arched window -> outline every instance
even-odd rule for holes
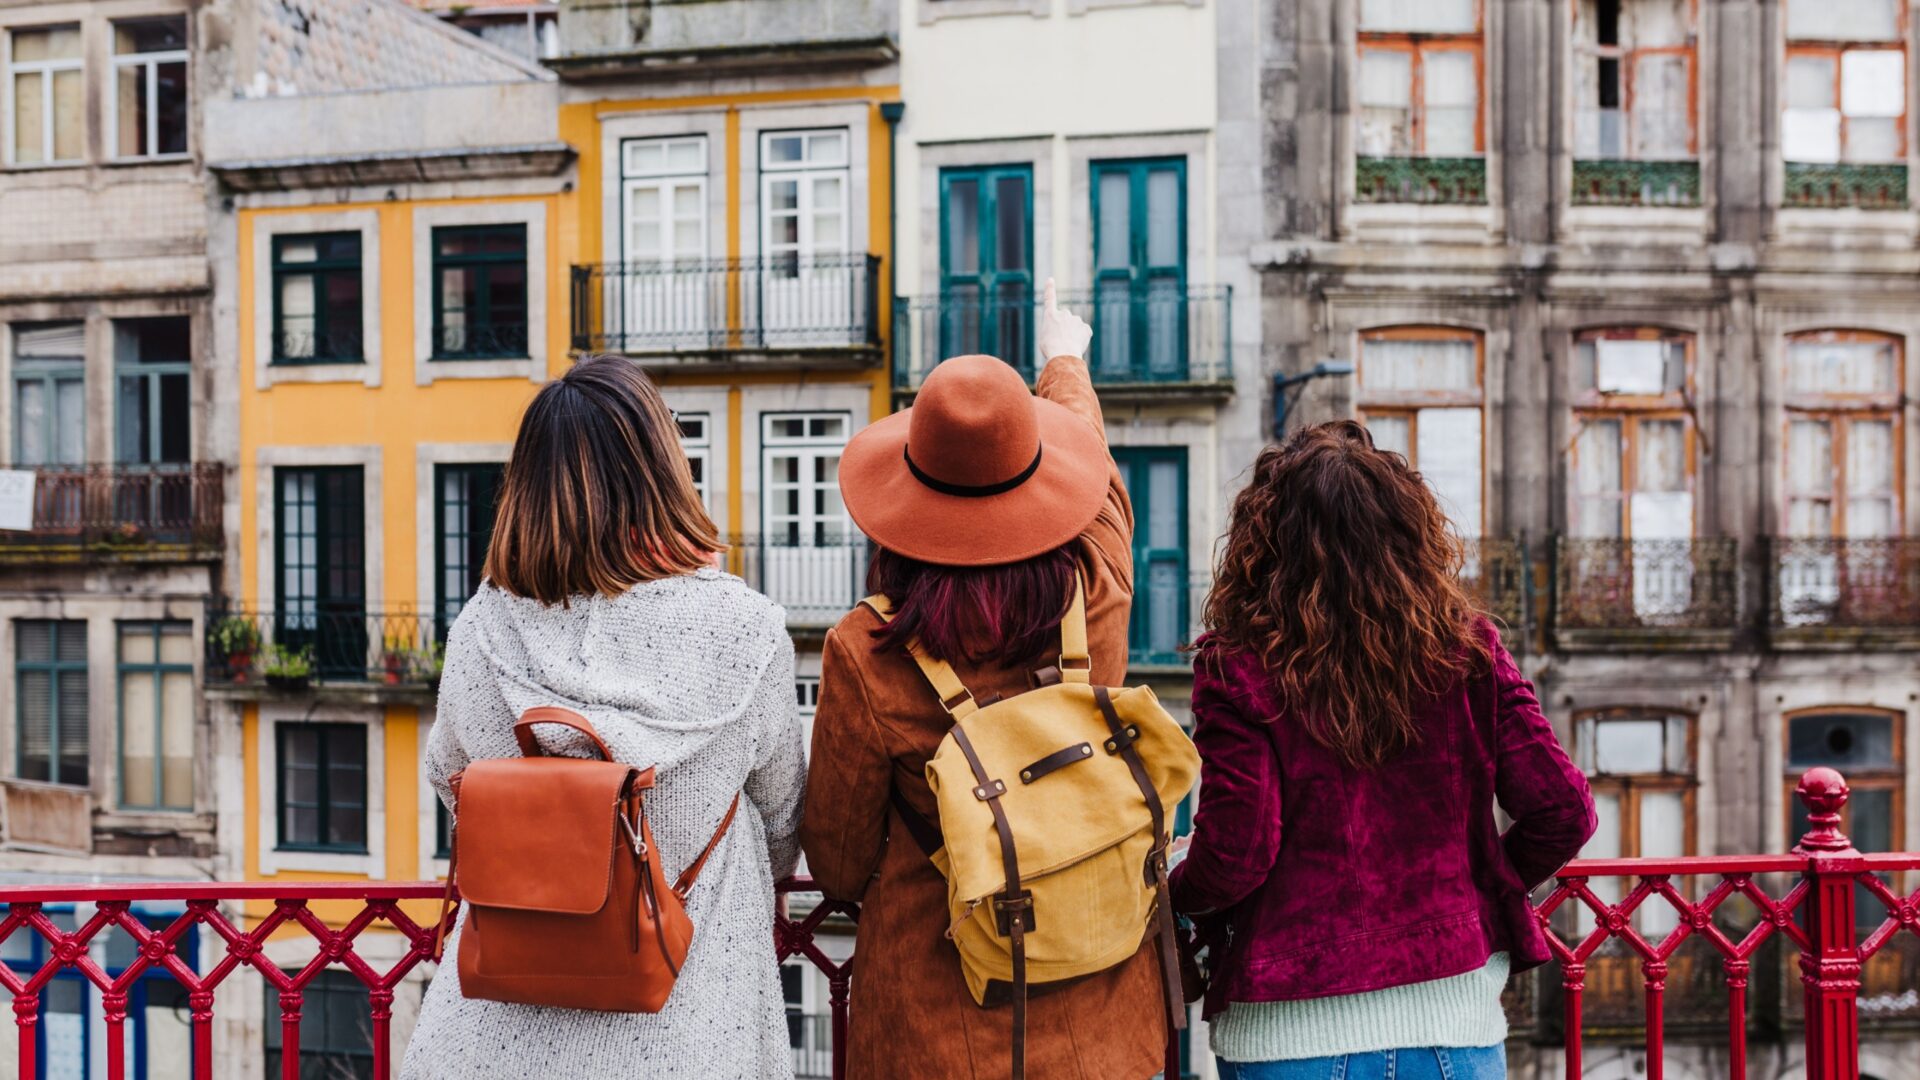
[[[1476,538],[1484,534],[1484,344],[1477,331],[1447,327],[1405,326],[1365,330],[1359,335],[1357,380],[1359,413],[1380,448],[1401,453],[1424,475],[1462,537]]]
[[[1903,715],[1887,709],[1833,707],[1803,711],[1787,716],[1785,734],[1786,792],[1784,801],[1789,810],[1787,842],[1796,843],[1809,830],[1808,811],[1793,792],[1805,770],[1819,765],[1837,769],[1845,776],[1851,793],[1842,811],[1842,828],[1858,851],[1869,853],[1904,850],[1904,820]],[[1885,906],[1862,885],[1856,892],[1856,921],[1863,934],[1880,925],[1887,913]]]
[[[1794,538],[1880,538],[1900,535],[1903,511],[1898,466],[1903,453],[1900,408],[1904,356],[1900,339],[1887,334],[1849,330],[1828,330],[1793,335],[1787,342],[1783,383],[1785,410],[1783,533]]]

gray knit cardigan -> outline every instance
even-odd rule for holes
[[[597,1013],[466,999],[458,986],[456,933],[427,993],[400,1072],[403,1080],[471,1080],[512,1077],[629,1080],[639,1076],[785,1080],[793,1076],[783,996],[772,943],[773,882],[794,869],[806,767],[793,678],[793,649],[780,608],[730,575],[707,570],[636,586],[618,597],[582,597],[551,607],[483,585],[453,626],[425,765],[442,800],[449,800],[448,778],[474,759],[518,756],[511,725],[526,708],[554,703],[586,714],[618,760],[660,769],[647,811],[671,878],[704,847],[736,793],[745,792],[739,815],[691,892],[687,908],[696,929],[688,959],[664,1010],[654,1015]],[[562,728],[542,729],[539,741],[550,752],[587,756],[583,740]]]

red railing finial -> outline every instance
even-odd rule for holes
[[[1809,812],[1809,830],[1794,848],[1794,854],[1849,852],[1854,849],[1841,827],[1841,811],[1849,797],[1849,788],[1843,776],[1836,770],[1826,767],[1815,767],[1805,772],[1798,786],[1798,796]]]

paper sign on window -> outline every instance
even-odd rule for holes
[[[1602,393],[1640,395],[1658,395],[1664,391],[1665,343],[1660,341],[1603,339],[1596,342],[1596,388]]]
[[[33,519],[36,473],[26,470],[0,470],[0,529],[24,531],[30,531],[33,526]]]

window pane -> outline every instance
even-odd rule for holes
[[[1659,395],[1667,389],[1667,343],[1656,339],[1626,339],[1608,338],[1584,343],[1584,353],[1590,357],[1592,386],[1601,392],[1636,395]]]
[[[974,274],[980,270],[979,185],[978,180],[969,179],[952,181],[947,188],[947,271],[952,274]]]
[[[1181,463],[1174,461],[1153,461],[1148,466],[1148,501],[1152,510],[1151,519],[1148,523],[1148,546],[1158,549],[1178,549],[1183,547],[1181,534],[1185,524],[1181,509]]]
[[[1662,773],[1667,759],[1665,749],[1666,724],[1661,719],[1602,719],[1595,727],[1595,769],[1602,774],[1621,776]]]
[[[1400,339],[1371,339],[1363,342],[1363,360],[1360,374],[1365,388],[1371,391],[1468,390],[1477,388],[1479,383],[1475,342],[1469,339],[1412,340]]]
[[[1683,793],[1676,791],[1650,791],[1642,794],[1640,805],[1640,856],[1647,858],[1679,858],[1685,855],[1685,813]]]
[[[14,147],[14,161],[21,164],[34,164],[46,161],[45,141],[46,135],[44,119],[46,79],[40,72],[16,74],[12,81]]]
[[[38,378],[15,380],[15,416],[17,455],[18,464],[31,466],[46,463],[48,459],[47,432],[48,401],[47,394],[49,382]]]
[[[1409,437],[1410,426],[1408,418],[1403,415],[1369,415],[1366,420],[1366,425],[1378,449],[1399,454],[1413,462]]]
[[[1849,50],[1841,56],[1841,109],[1849,118],[1866,117],[1898,117],[1904,113],[1905,92],[1904,54],[1898,50],[1875,49],[1871,50]]]
[[[1358,150],[1361,155],[1385,156],[1410,154],[1413,150],[1410,104],[1411,98],[1411,54],[1400,50],[1361,49],[1360,55],[1358,95],[1360,108]]]
[[[161,675],[161,804],[168,807],[189,808],[193,807],[193,764],[195,696],[192,671],[173,671]]]
[[[1472,538],[1481,535],[1481,415],[1478,407],[1425,409],[1420,411],[1415,435],[1420,472],[1432,488],[1440,504],[1461,536]]]
[[[1362,31],[1383,32],[1424,32],[1429,33],[1470,32],[1476,28],[1474,0],[1360,0],[1359,26]]]
[[[124,806],[149,807],[157,805],[155,754],[159,739],[156,724],[158,707],[154,675],[147,671],[129,671],[121,674],[121,785]]]
[[[1126,171],[1106,170],[1099,173],[1099,210],[1098,231],[1095,245],[1098,253],[1098,269],[1127,268],[1131,263],[1131,177]]]
[[[1156,168],[1147,173],[1147,255],[1149,266],[1168,267],[1181,264],[1183,260],[1179,249],[1180,219],[1180,176],[1174,169]]]
[[[141,156],[151,152],[146,145],[146,106],[145,97],[147,69],[145,65],[120,66],[116,72],[114,91],[115,95],[115,115],[117,119],[116,152],[119,156]]]
[[[1795,393],[1830,395],[1888,394],[1896,392],[1893,346],[1890,342],[1804,339],[1789,343],[1787,389]]]
[[[1791,0],[1785,3],[1787,37],[1791,40],[1833,41],[1840,40],[1895,40],[1898,35],[1897,0]]]
[[[1031,269],[1030,255],[1027,249],[1027,182],[1024,176],[1000,177],[995,183],[996,250],[997,268],[1001,270]]]
[[[83,73],[77,69],[53,72],[53,120],[54,160],[73,161],[84,157],[84,135],[85,129]]]
[[[1632,153],[1635,158],[1646,160],[1682,159],[1690,156],[1691,119],[1689,105],[1691,90],[1689,74],[1690,59],[1687,55],[1655,54],[1638,58],[1634,77],[1632,101]]]
[[[1469,52],[1458,50],[1427,50],[1422,53],[1424,87],[1425,155],[1473,154],[1476,150],[1475,140],[1478,94],[1475,55]]]
[[[81,58],[81,44],[80,31],[77,26],[58,27],[15,31],[12,35],[12,55],[15,62],[29,62],[55,60],[77,60]]]
[[[114,24],[114,53],[120,55],[185,50],[185,19],[171,18]]]
[[[1598,420],[1590,419],[1583,423],[1576,438],[1574,460],[1575,508],[1575,535],[1585,538],[1616,538],[1622,535],[1622,421],[1612,419]]]
[[[1820,714],[1792,718],[1789,730],[1788,764],[1793,770],[1824,765],[1845,771],[1850,768],[1891,768],[1896,764],[1893,752],[1895,722],[1889,714]]]
[[[1642,420],[1638,426],[1639,445],[1636,449],[1636,492],[1679,492],[1687,489],[1687,440],[1684,420]]]

